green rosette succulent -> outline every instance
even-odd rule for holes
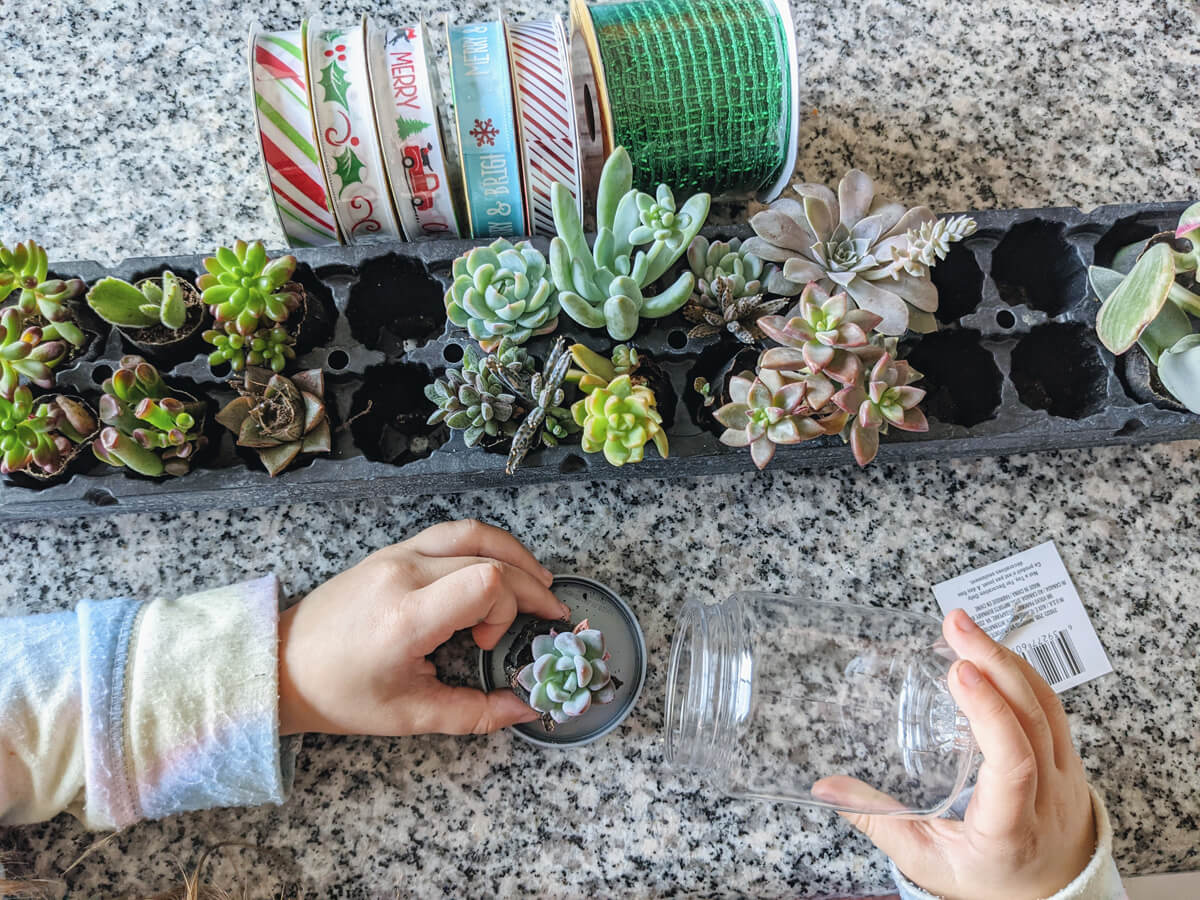
[[[732,377],[729,384],[730,402],[713,411],[714,418],[727,429],[719,438],[726,446],[749,447],[754,465],[761,470],[772,461],[779,445],[790,445],[841,431],[847,419],[845,415],[829,413],[827,407],[834,394],[834,383],[821,374],[801,375],[764,368],[756,374],[748,371]]]
[[[53,368],[65,357],[69,348],[64,340],[52,340],[47,337],[47,329],[36,325],[25,326],[26,317],[17,307],[8,307],[0,315],[0,397],[11,400],[15,395],[23,377],[39,387],[49,388],[54,386]]]
[[[606,328],[613,340],[624,341],[633,336],[641,318],[659,318],[680,309],[691,295],[696,279],[691,271],[683,272],[671,286],[652,297],[644,294],[682,256],[703,225],[710,206],[710,195],[700,192],[677,209],[670,188],[660,184],[654,196],[632,189],[632,163],[624,148],[618,147],[605,163],[600,180],[596,207],[597,237],[589,248],[572,193],[560,183],[551,187],[551,202],[557,235],[550,244],[550,269],[563,312],[587,328]]]
[[[74,320],[66,303],[83,292],[86,286],[82,280],[48,279],[48,257],[46,251],[31,239],[10,249],[0,243],[0,302],[15,291],[19,291],[16,307],[27,317],[41,317],[44,340],[51,341],[62,339],[77,348],[85,345],[86,337]]]
[[[886,434],[890,425],[905,431],[922,432],[929,430],[925,414],[918,407],[926,392],[910,385],[922,376],[902,360],[893,360],[890,354],[884,353],[875,364],[864,386],[860,384],[848,385],[834,395],[833,402],[841,409],[853,417],[849,425],[849,441],[856,460],[863,467],[873,460],[878,450],[880,434]]]
[[[30,388],[22,386],[17,389],[11,399],[0,398],[0,472],[7,474],[22,471],[41,477],[49,477],[61,472],[78,451],[79,447],[96,433],[97,426],[95,417],[83,403],[68,397],[59,396],[39,401],[35,407]]]
[[[644,385],[634,385],[629,375],[620,375],[604,386],[594,386],[587,395],[572,406],[573,419],[582,429],[582,449],[587,453],[602,452],[609,463],[616,466],[643,461],[645,444],[653,441],[663,460],[668,457],[668,441],[653,391]]]
[[[189,471],[192,458],[207,442],[202,432],[204,404],[181,392],[173,391],[163,380],[156,367],[137,356],[122,357],[119,367],[102,385],[103,394],[100,400],[100,418],[104,425],[92,447],[97,458],[111,466],[125,466],[140,474],[152,477],[163,475],[184,475]]]
[[[261,328],[260,321],[265,318],[275,323],[284,323],[302,301],[297,291],[286,289],[298,263],[293,255],[286,255],[269,261],[262,241],[250,243],[238,239],[232,248],[219,247],[214,256],[204,259],[206,273],[197,278],[196,285],[202,293],[203,302],[208,305],[220,330],[226,333],[249,337]]]
[[[548,278],[546,259],[529,241],[515,245],[504,239],[498,239],[489,246],[476,248],[454,260],[452,271],[453,283],[443,298],[447,316],[455,325],[465,328],[486,352],[495,349],[504,337],[513,344],[523,344],[534,336],[553,332],[558,325],[559,305],[554,286]]]
[[[444,377],[425,387],[425,396],[437,407],[428,419],[428,424],[444,423],[453,430],[463,431],[465,445],[472,447],[482,444],[497,444],[512,437],[517,431],[523,410],[517,404],[517,396],[509,391],[506,384],[495,372],[493,366],[518,368],[527,375],[532,373],[532,362],[523,351],[521,356],[511,352],[513,348],[505,346],[494,364],[490,366],[488,359],[467,348],[461,369],[448,370]]]
[[[728,242],[711,241],[699,234],[688,246],[687,255],[689,266],[696,278],[694,302],[703,307],[721,310],[723,300],[728,296],[734,300],[762,293],[761,277],[763,273],[764,264],[757,256],[744,250],[740,239],[734,239]],[[724,285],[717,285],[717,279],[723,279]]]
[[[615,689],[609,668],[610,656],[606,650],[604,637],[601,631],[591,628],[585,619],[569,632],[550,631],[533,639],[531,648],[534,659],[517,673],[516,681],[529,695],[528,704],[556,724],[562,724],[587,712],[592,704],[607,704],[615,698]]]

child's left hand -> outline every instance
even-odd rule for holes
[[[434,526],[407,541],[381,550],[321,586],[279,617],[279,709],[281,734],[308,732],[389,735],[428,733],[485,733],[539,717],[509,689],[486,694],[478,689],[448,686],[438,681],[434,665],[426,657],[459,630],[471,628],[476,643],[487,650],[495,646],[520,611],[553,620],[569,616],[569,610],[548,590],[553,577],[522,544],[505,531],[468,520]]]

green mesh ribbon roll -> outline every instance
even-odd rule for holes
[[[727,196],[765,192],[788,162],[792,118],[790,70],[782,16],[767,0],[635,0],[589,6],[605,77],[615,145],[625,146],[633,160],[636,184],[645,190],[664,182],[682,196],[701,191]]]

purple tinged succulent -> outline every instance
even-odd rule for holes
[[[853,308],[845,292],[831,296],[815,283],[811,283],[805,288],[792,317],[771,316],[758,319],[758,327],[770,338],[783,346],[766,350],[760,361],[760,368],[793,371],[805,369],[813,373],[823,373],[845,385],[854,384],[860,377],[864,355],[871,361],[881,352],[870,343],[869,334],[879,325],[880,317],[866,310]]]
[[[69,397],[59,396],[39,400],[36,408],[29,387],[20,386],[11,400],[0,398],[0,473],[8,474],[18,471],[25,471],[37,477],[47,477],[59,474],[78,452],[79,447],[94,436],[98,427],[94,416],[84,403]]]
[[[833,402],[847,414],[854,417],[850,424],[849,439],[856,460],[862,467],[872,461],[878,450],[880,433],[886,434],[889,426],[912,432],[928,431],[928,423],[924,414],[918,407],[926,392],[910,385],[922,377],[903,360],[895,360],[885,352],[876,363],[866,381],[866,387],[856,384],[845,387],[833,397]]]
[[[16,307],[26,317],[41,317],[44,321],[44,339],[49,340],[64,340],[76,347],[82,347],[86,341],[85,335],[75,322],[67,304],[69,300],[83,293],[87,285],[80,279],[48,278],[48,257],[46,251],[31,239],[10,249],[0,243],[0,301],[14,291],[19,291]]]
[[[38,387],[49,388],[54,386],[53,367],[63,359],[68,351],[68,344],[62,340],[50,340],[44,328],[34,325],[24,327],[26,316],[18,307],[9,307],[0,314],[0,397],[10,400],[14,397],[23,376]]]
[[[583,715],[594,704],[606,704],[614,699],[615,691],[609,668],[610,657],[606,650],[603,632],[590,628],[586,618],[570,632],[551,632],[533,638],[531,649],[534,659],[517,673],[516,682],[529,693],[529,706],[561,725],[571,718]]]
[[[793,444],[825,435],[839,433],[847,418],[839,413],[822,415],[834,395],[835,385],[821,373],[802,375],[763,368],[757,375],[747,371],[733,377],[729,385],[730,401],[712,414],[726,429],[719,440],[729,446],[750,448],[752,458],[757,468],[762,469],[773,459],[778,445]]]

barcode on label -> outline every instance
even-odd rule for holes
[[[1082,666],[1077,651],[1068,631],[1060,630],[1045,636],[1036,643],[1026,646],[1019,652],[1051,686],[1055,685],[1082,673]]]

